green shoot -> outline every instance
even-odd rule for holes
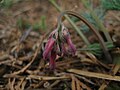
[[[13,0],[2,0],[0,3],[0,7],[3,8],[7,9],[11,7],[13,4]]]
[[[45,21],[46,19],[46,17],[44,16],[42,16],[40,21],[39,22],[34,24],[33,27],[34,30],[40,30],[38,29],[45,30],[46,30],[47,26]]]
[[[46,17],[44,16],[41,17],[41,22],[40,23],[41,27],[39,27],[43,30],[46,30],[47,27],[46,22]]]
[[[25,29],[30,27],[31,26],[29,22],[24,20],[20,17],[20,19],[19,17],[16,23],[17,27],[20,29]]]

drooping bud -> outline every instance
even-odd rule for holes
[[[62,24],[61,30],[56,29],[50,33],[48,40],[48,41],[45,46],[44,52],[43,53],[43,57],[44,59],[48,59],[49,61],[50,70],[51,69],[55,69],[55,60],[58,54],[59,56],[70,55],[75,55],[76,51],[76,49],[74,45],[71,40],[70,35],[67,28]]]
[[[49,54],[51,50],[52,50],[55,43],[55,39],[51,37],[51,39],[50,37],[47,43],[46,43],[44,52],[43,53],[43,57],[44,59],[48,59]]]
[[[68,49],[68,53],[73,54],[71,55],[75,55],[76,51],[76,49],[73,43],[72,42],[71,38],[70,37],[70,33],[69,33],[67,28],[64,27],[62,31],[64,39],[66,40],[66,44],[67,43],[69,48]]]
[[[55,68],[55,60],[57,55],[55,51],[52,50],[49,57],[50,61],[49,63],[50,69],[54,70]]]
[[[68,51],[65,46],[65,43],[61,43],[63,56],[67,56],[68,55]]]
[[[69,45],[69,49],[68,49],[72,55],[75,55],[76,51],[76,49],[69,36],[67,39],[67,44]]]

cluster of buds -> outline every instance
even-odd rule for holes
[[[45,48],[43,53],[43,57],[46,61],[48,59],[50,62],[49,61],[50,69],[55,69],[55,60],[58,54],[58,56],[61,56],[70,55],[74,56],[76,52],[76,49],[74,45],[71,40],[69,31],[68,30],[63,24],[60,29],[61,30],[56,29],[50,33],[48,40],[45,46]]]

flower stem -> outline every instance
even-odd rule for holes
[[[74,23],[66,14],[65,17],[75,29],[80,36],[82,38],[86,45],[90,45],[90,43],[83,33],[82,32]],[[62,9],[56,4],[55,0],[49,0],[50,2],[51,3],[55,6],[58,11],[62,12]]]
[[[97,30],[94,29],[96,28],[92,27],[94,26],[90,24],[87,20],[77,13],[72,11],[64,11],[66,12],[62,12],[60,16],[58,18],[58,28],[59,28],[62,22],[61,19],[62,21],[62,15],[63,17],[65,13],[66,14],[74,16],[78,18],[85,23],[96,36],[98,39],[100,43],[102,48],[107,60],[110,60],[108,61],[112,62],[112,59],[108,51],[108,49],[105,44],[103,39],[100,34],[99,34]],[[48,0],[55,6],[57,6],[56,8],[60,11],[63,11],[58,7],[57,4],[53,1],[55,0]],[[68,21],[70,19],[67,15],[67,18],[69,18]],[[56,5],[54,5],[54,4],[55,4]],[[66,16],[65,15],[65,17],[66,17]],[[73,22],[73,24],[74,24],[74,23]],[[79,29],[78,28],[78,30],[79,30]],[[77,31],[77,30],[76,29],[76,31]],[[83,34],[82,33],[82,35],[83,35]],[[109,37],[109,34],[108,35]],[[84,39],[83,38],[83,40],[84,40]],[[86,38],[86,40],[87,40],[87,39]],[[89,43],[88,44],[89,46]]]
[[[102,48],[107,60],[110,60],[108,61],[112,62],[112,59],[108,51],[108,49],[105,44],[103,39],[99,33],[93,26],[91,23],[90,23],[83,17],[77,13],[72,11],[64,11],[66,12],[62,12],[60,16],[61,16],[61,17],[65,15],[63,14],[66,14],[74,16],[78,18],[87,25],[90,29],[96,36],[98,39],[99,43],[100,43]],[[63,21],[58,21],[58,24],[59,24]],[[58,19],[61,20],[63,19]],[[58,25],[58,26],[59,26],[60,25]]]

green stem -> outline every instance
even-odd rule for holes
[[[86,38],[82,32],[74,23],[66,14],[65,17],[75,29],[80,36],[86,44],[86,45],[90,45],[90,43],[87,38]],[[62,12],[62,9],[56,4],[55,0],[49,0],[50,2],[51,3],[55,6],[58,11]]]
[[[87,1],[89,0],[81,0],[81,1],[86,8],[90,11],[92,17],[96,22],[98,25],[98,26],[102,32],[103,32],[106,37],[107,41],[112,43],[112,40],[107,30],[102,23],[102,21],[98,18],[96,14],[88,4],[87,6]]]

